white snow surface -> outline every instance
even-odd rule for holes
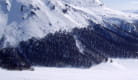
[[[0,80],[138,80],[138,60],[130,59],[125,60],[123,59],[115,59],[114,58],[113,63],[107,62],[109,63],[103,63],[97,66],[95,66],[90,69],[80,69],[64,68],[51,68],[39,67],[35,67],[35,71],[9,71],[1,69],[0,70]]]
[[[138,15],[134,14],[128,14],[118,11],[112,10],[108,8],[106,8],[100,0],[0,0],[0,40],[3,36],[5,39],[3,47],[5,47],[8,45],[16,46],[20,41],[24,41],[29,39],[33,37],[37,38],[41,38],[45,36],[49,33],[53,33],[60,30],[62,31],[66,30],[67,31],[71,31],[73,28],[78,27],[78,28],[87,27],[88,23],[87,19],[88,20],[89,19],[93,21],[98,24],[102,24],[105,25],[104,22],[106,22],[110,24],[115,24],[120,26],[121,23],[120,20],[131,23],[134,21],[132,20],[138,19]],[[67,10],[67,12],[63,14],[63,10]],[[129,26],[132,27],[136,27],[133,25]],[[68,4],[68,6],[64,5],[67,4]]]

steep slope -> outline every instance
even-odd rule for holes
[[[49,66],[66,67],[64,66],[83,67],[91,67],[91,66],[108,60],[108,58],[137,58],[138,56],[138,23],[137,25],[138,19],[138,15],[125,13],[118,11],[113,10],[106,7],[104,5],[100,0],[0,0],[0,18],[1,16],[0,25],[0,66],[5,68],[9,68],[6,66],[12,66],[10,68],[14,69],[28,67],[32,65]]]

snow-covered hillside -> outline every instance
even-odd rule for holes
[[[138,64],[138,60],[121,60],[117,59],[119,60],[114,60],[114,62],[112,63],[104,63],[97,66],[93,67],[90,69],[77,69],[61,68],[50,68],[38,67],[34,68],[37,70],[33,71],[21,71],[23,72],[17,71],[8,71],[0,69],[0,76],[1,74],[0,80],[31,80],[137,80],[138,78]]]
[[[120,11],[113,10],[104,6],[103,2],[99,0],[0,0],[0,66],[4,68],[13,69],[23,69],[29,68],[37,65],[41,66],[60,67],[64,67],[68,66],[89,68],[94,65],[99,64],[103,62],[107,62],[109,58],[138,58],[138,14],[125,13]]]
[[[74,28],[77,27],[81,28],[82,27],[87,27],[89,23],[88,24],[88,20],[92,20],[93,22],[97,24],[101,24],[105,26],[106,27],[108,27],[106,23],[112,24],[120,26],[120,25],[124,26],[121,23],[121,21],[124,21],[124,24],[129,24],[125,29],[123,26],[123,29],[129,32],[137,30],[136,29],[136,28],[132,21],[138,18],[138,16],[136,15],[129,15],[122,12],[112,10],[107,8],[103,6],[103,3],[99,0],[0,0],[0,19],[1,17],[0,24],[0,29],[1,27],[0,35],[2,39],[4,36],[4,43],[3,47],[5,47],[8,45],[13,45],[11,46],[18,44],[20,41],[27,40],[33,37],[40,38],[44,37],[45,36],[49,33],[54,33],[55,31],[64,30],[69,31]]]

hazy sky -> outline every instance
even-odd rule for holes
[[[138,0],[100,0],[103,1],[105,5],[111,8],[119,10],[138,10]]]

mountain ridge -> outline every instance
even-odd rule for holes
[[[1,13],[6,12],[5,14],[1,14],[2,19],[0,23],[1,23],[1,26],[9,26],[9,28],[5,28],[1,31],[4,33],[1,33],[0,35],[9,38],[6,42],[12,45],[18,44],[21,41],[26,40],[32,37],[36,37],[41,38],[45,36],[49,33],[61,30],[65,31],[63,30],[69,31],[76,27],[85,27],[89,25],[88,21],[86,20],[90,19],[95,23],[105,25],[103,26],[108,27],[106,23],[118,25],[122,25],[123,24],[119,22],[123,21],[124,23],[125,24],[131,24],[128,26],[128,30],[127,28],[123,28],[130,31],[130,32],[135,30],[136,29],[137,29],[133,23],[133,17],[135,21],[136,17],[137,19],[137,15],[135,16],[130,14],[128,15],[127,13],[127,15],[122,12],[112,10],[105,7],[102,4],[99,0],[87,0],[87,2],[83,3],[79,6],[74,4],[78,4],[80,0],[75,0],[71,1],[65,0],[50,0],[52,1],[46,0],[39,0],[35,1],[29,0],[30,1],[25,0],[19,1],[21,0],[2,0],[1,3],[2,9]],[[82,6],[84,5],[82,4],[87,5],[91,3],[92,7],[88,7]],[[7,10],[3,10],[6,9],[7,7]],[[6,33],[3,32],[4,30]],[[97,5],[95,6],[93,6],[93,5]],[[22,36],[22,38],[19,37]]]

